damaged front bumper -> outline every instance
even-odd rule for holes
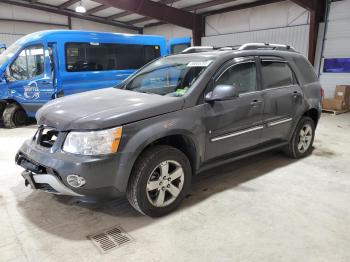
[[[22,176],[25,180],[25,184],[26,186],[30,185],[32,189],[39,189],[49,193],[66,195],[73,196],[84,196],[73,191],[64,185],[58,178],[53,175],[49,174],[36,174],[31,172],[31,171],[26,170],[22,172]]]

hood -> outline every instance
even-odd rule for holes
[[[72,95],[54,100],[48,103],[39,110],[36,116],[38,124],[50,126],[62,131],[69,130],[85,130],[102,129],[117,126],[182,109],[184,98],[166,97],[152,94],[148,94],[112,88],[98,90]]]

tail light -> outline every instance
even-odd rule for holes
[[[320,91],[321,97],[322,98],[324,98],[325,93],[323,88],[321,87]]]

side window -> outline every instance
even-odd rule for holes
[[[88,43],[67,43],[65,48],[66,56],[66,68],[68,72],[91,71],[125,70],[132,69],[138,69],[147,63],[156,58],[160,57],[160,46],[146,45],[122,44],[110,44]]]
[[[264,89],[279,87],[292,85],[295,84],[294,76],[292,71],[288,64],[286,62],[270,61],[264,61],[264,60],[260,63],[262,64],[262,68],[261,69],[264,87]]]
[[[177,54],[181,52],[187,48],[190,47],[190,44],[188,43],[184,44],[180,44],[172,45],[171,48],[171,54]]]
[[[9,69],[10,71],[10,76],[14,78],[14,80],[23,80],[30,79],[39,75],[43,74],[44,70],[44,51],[43,46],[39,45],[35,45],[27,48],[21,51],[16,60],[11,64]]]
[[[243,63],[235,65],[226,70],[219,78],[216,82],[215,85],[235,85],[239,90],[239,94],[245,93],[252,92],[257,90],[256,75],[256,67],[254,62],[250,62],[246,63]]]

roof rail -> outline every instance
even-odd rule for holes
[[[205,52],[213,51],[214,49],[214,47],[212,46],[192,46],[190,47],[189,47],[182,51],[181,53],[184,54],[192,53]]]
[[[246,43],[248,44],[243,44],[242,46],[237,49],[240,50],[274,50],[285,51],[296,52],[296,50],[292,47],[288,45],[279,44],[265,43]]]
[[[248,43],[238,46],[227,46],[223,47],[205,46],[192,46],[187,48],[180,53],[184,54],[193,53],[207,52],[217,50],[221,51],[234,50],[242,51],[245,50],[275,50],[282,51],[297,52],[294,48],[288,45],[279,44],[265,43]]]

